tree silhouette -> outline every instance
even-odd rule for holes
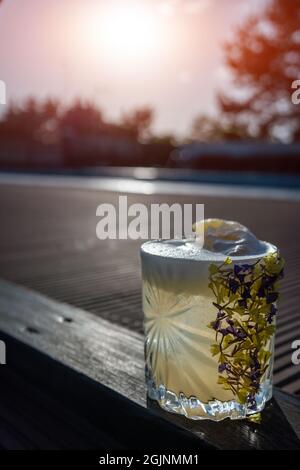
[[[52,100],[47,100],[41,103],[33,98],[30,98],[25,101],[23,105],[18,105],[11,103],[5,113],[0,123],[0,136],[14,139],[37,140],[48,140],[48,136],[54,132],[57,124],[59,106],[58,103]]]
[[[300,0],[271,0],[262,14],[250,17],[237,31],[234,39],[225,45],[226,63],[233,77],[234,93],[222,92],[218,98],[220,107],[227,124],[233,127],[246,126],[250,135],[258,139],[300,140],[300,106],[292,103],[291,96],[293,91],[291,87],[293,81],[300,78]]]
[[[98,133],[103,123],[102,114],[100,110],[97,107],[90,103],[83,103],[78,99],[71,107],[67,108],[61,117],[61,124],[63,129],[73,132],[78,135],[93,135]]]
[[[245,126],[222,122],[222,119],[218,119],[204,114],[196,117],[193,122],[191,131],[187,141],[195,141],[204,143],[207,142],[218,142],[226,140],[230,140],[231,141],[245,139],[249,138],[247,130]]]
[[[144,140],[150,137],[150,130],[154,117],[154,113],[152,109],[148,107],[144,107],[125,113],[121,118],[121,126],[132,134],[133,138],[134,138],[140,141]]]

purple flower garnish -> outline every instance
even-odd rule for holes
[[[215,285],[217,302],[212,302],[218,311],[216,321],[212,323],[217,332],[216,339],[221,362],[218,367],[219,374],[223,374],[221,382],[226,388],[234,390],[242,404],[246,403],[253,412],[257,411],[256,395],[259,391],[263,377],[270,363],[270,354],[268,342],[273,335],[273,328],[268,327],[272,322],[277,312],[276,303],[278,296],[276,282],[283,274],[283,269],[278,275],[273,264],[282,266],[283,262],[276,254],[272,258],[266,257],[252,265],[247,264],[227,266],[226,263],[212,273],[211,280],[213,291]],[[218,286],[227,286],[226,290],[218,290]],[[258,329],[257,316],[260,320]]]
[[[252,269],[252,266],[248,264],[243,264],[242,267],[244,270],[248,270]]]
[[[268,288],[272,286],[276,280],[277,279],[276,276],[264,276],[262,279],[262,285],[266,288]]]
[[[222,328],[224,329],[220,329],[220,333],[224,336],[228,335],[230,332],[228,328]]]
[[[250,273],[252,269],[252,267],[251,266],[247,264],[242,264],[244,265],[235,265],[234,268],[234,273],[237,278],[242,282],[244,281],[244,277]]]
[[[219,328],[220,324],[220,320],[216,320],[216,321],[211,322],[211,327],[215,330],[217,331]]]
[[[227,366],[226,363],[221,363],[223,364],[219,364],[218,369],[219,373],[223,373],[226,369]]]
[[[226,329],[228,333],[233,334],[235,336],[237,332],[237,331],[232,325],[228,327],[226,328],[228,329]]]
[[[278,298],[278,293],[276,292],[272,292],[267,294],[266,299],[267,304],[269,304],[275,302]]]
[[[246,288],[246,290],[245,288],[242,294],[242,298],[245,299],[251,298],[251,296],[250,289]]]
[[[247,336],[247,334],[242,330],[238,330],[237,333],[237,335],[236,335],[238,339],[242,340],[246,338]]]
[[[271,304],[270,310],[267,317],[267,321],[270,325],[272,323],[273,319],[273,318],[277,313],[277,309],[274,304]]]
[[[240,284],[237,280],[230,278],[229,281],[229,287],[230,291],[234,294],[236,293],[240,285]]]
[[[255,371],[251,373],[251,378],[255,383],[260,377],[260,373],[259,371]]]
[[[234,268],[234,273],[237,278],[242,282],[243,282],[245,274],[244,275],[242,266],[238,265],[235,265]]]
[[[258,290],[257,294],[259,298],[264,298],[265,296],[265,289],[263,285],[262,284]]]
[[[238,301],[238,304],[240,307],[247,308],[247,301],[246,299],[242,299]]]

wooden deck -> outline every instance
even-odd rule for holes
[[[99,317],[138,333],[142,333],[142,316],[140,286],[139,251],[140,242],[130,241],[99,241],[96,237],[96,207],[105,201],[117,205],[119,193],[98,190],[0,185],[0,277],[33,289],[52,298],[83,309]],[[144,195],[129,194],[128,199],[129,204],[137,202],[149,203],[205,203],[205,217],[219,217],[236,220],[246,225],[262,239],[270,241],[279,246],[286,260],[286,275],[283,285],[276,344],[275,384],[285,392],[300,394],[300,366],[291,364],[292,341],[300,338],[300,318],[299,314],[300,296],[299,282],[300,274],[300,255],[299,244],[300,222],[299,216],[300,202],[295,201],[255,198],[222,196]]]
[[[166,450],[183,454],[188,448],[196,452],[206,449],[300,449],[300,401],[276,390],[275,397],[264,411],[261,424],[255,424],[246,420],[238,421],[225,420],[221,423],[188,420],[183,417],[164,412],[154,402],[146,399],[144,376],[143,338],[140,334],[109,322],[79,309],[54,301],[32,291],[1,281],[0,286],[0,337],[5,341],[7,348],[7,365],[0,366],[0,448],[9,449],[96,449],[100,452],[114,449],[135,450],[148,453]]]

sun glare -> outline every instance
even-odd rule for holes
[[[133,58],[140,59],[146,54],[153,53],[156,49],[159,43],[160,31],[159,24],[153,11],[147,5],[123,1],[119,3],[113,3],[104,10],[95,32],[97,36],[106,52],[114,56],[119,59],[124,59]]]

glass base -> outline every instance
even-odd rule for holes
[[[196,397],[187,397],[181,392],[178,397],[174,392],[168,390],[162,384],[157,388],[151,378],[147,378],[148,397],[158,402],[161,408],[169,412],[180,414],[190,419],[197,420],[202,420],[206,419],[216,421],[220,421],[226,418],[234,420],[239,419],[244,419],[253,414],[260,412],[264,409],[266,402],[272,398],[272,384],[270,380],[267,380],[262,384],[260,392],[255,396],[256,402],[255,407],[240,403],[234,400],[228,401],[212,400],[207,403],[203,403]]]

